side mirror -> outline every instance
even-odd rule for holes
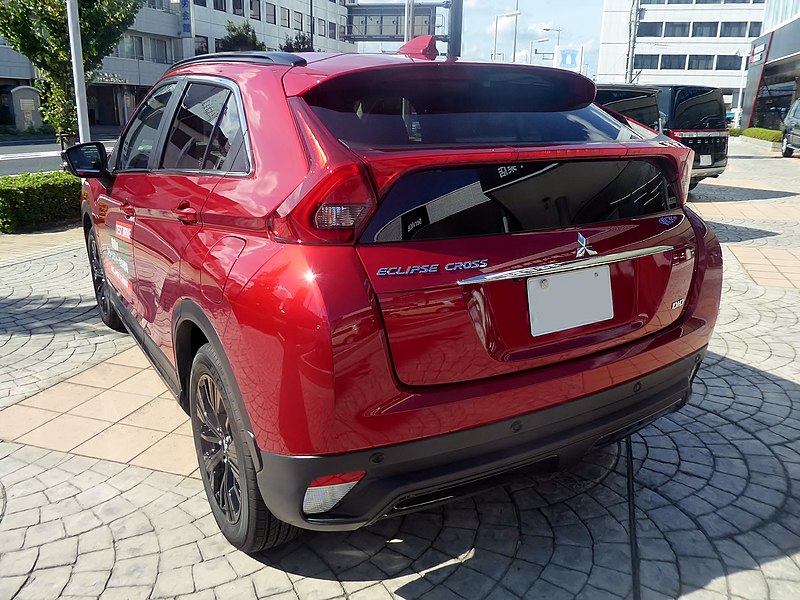
[[[108,154],[104,145],[99,142],[89,142],[71,146],[62,152],[62,158],[65,162],[68,172],[77,177],[97,179],[105,187],[111,187],[115,179],[108,169]]]

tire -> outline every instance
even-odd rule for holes
[[[782,156],[788,158],[793,156],[794,150],[790,146],[789,148],[788,138],[785,133],[782,138],[782,142],[781,151]]]
[[[701,179],[691,179],[690,182],[689,189],[690,191],[696,188],[699,183],[700,183]]]
[[[224,537],[235,547],[245,552],[252,553],[281,545],[295,538],[301,530],[277,519],[267,508],[260,494],[249,446],[245,441],[246,432],[233,386],[217,353],[207,342],[198,351],[193,360],[190,376],[189,405],[193,436],[202,480],[213,515]]]
[[[97,304],[101,318],[104,324],[115,331],[128,333],[115,309],[111,303],[109,292],[109,285],[106,279],[100,253],[99,245],[97,239],[94,229],[91,227],[86,236],[86,242],[87,252],[89,259],[92,282]]]

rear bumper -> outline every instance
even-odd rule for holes
[[[717,177],[725,171],[726,165],[723,166],[701,167],[693,167],[691,173],[692,179],[699,179],[711,177]]]
[[[488,425],[411,442],[342,454],[321,456],[286,456],[262,452],[263,469],[257,474],[260,491],[272,513],[281,520],[305,529],[320,530],[354,530],[386,516],[398,515],[486,489],[531,470],[566,468],[593,448],[606,444],[646,425],[662,415],[682,407],[689,400],[692,380],[705,353],[704,348],[674,363],[640,378],[583,398]],[[319,476],[366,470],[366,475],[340,503],[327,513],[307,517],[302,511],[302,501],[309,483]]]

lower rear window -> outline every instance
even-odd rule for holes
[[[537,161],[514,164],[431,170],[410,174],[398,180],[384,197],[362,236],[361,243],[374,243],[454,238],[527,232],[578,226],[640,217],[678,208],[679,201],[667,179],[655,163],[645,160],[584,160],[568,162]]]

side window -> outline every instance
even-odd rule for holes
[[[117,170],[147,169],[148,164],[159,134],[159,129],[164,113],[176,86],[173,82],[156,90],[141,107],[135,116],[121,144],[121,149],[117,165]]]
[[[209,84],[191,83],[186,90],[171,127],[162,158],[161,167],[167,169],[176,169],[199,170],[203,168],[204,163],[214,129],[230,93],[227,89]]]
[[[235,97],[231,94],[228,99],[217,128],[214,132],[204,164],[204,169],[219,170],[229,172],[243,173],[249,171],[249,165],[247,153],[244,144],[244,134],[242,129],[240,115]]]

